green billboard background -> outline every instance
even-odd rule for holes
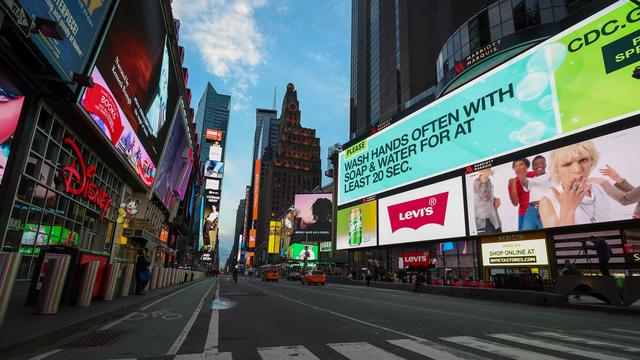
[[[515,58],[389,127],[341,152],[339,156],[338,201],[340,205],[490,158],[525,148],[569,134],[636,114],[640,108],[640,98],[637,94],[638,81],[630,75],[640,56],[640,8],[627,1],[620,1],[613,5]]]
[[[336,246],[337,250],[366,247],[377,246],[377,200],[364,203],[337,211]],[[361,245],[349,245],[349,227],[351,211],[360,207],[362,219],[362,228]]]
[[[310,244],[306,245],[302,243],[295,243],[290,245],[287,251],[287,259],[292,260],[304,260],[304,255],[305,247],[307,247],[307,251],[309,252],[308,256],[307,261],[318,261],[318,245],[314,245]]]

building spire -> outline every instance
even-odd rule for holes
[[[275,110],[276,110],[276,99],[277,85],[275,85],[274,89],[273,100],[273,104],[272,109]]]

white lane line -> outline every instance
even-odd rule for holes
[[[400,339],[398,340],[388,340],[388,342],[392,344],[413,352],[435,360],[452,360],[487,359],[482,357],[469,354],[460,355],[464,358],[456,356],[456,354],[437,348],[428,343],[409,339]]]
[[[364,342],[356,342],[352,343],[332,343],[327,345],[350,360],[404,360],[404,359],[368,343]]]
[[[186,354],[176,355],[172,360],[232,360],[232,355],[229,351],[224,353],[212,354]]]
[[[454,337],[439,338],[442,340],[473,348],[479,350],[514,359],[521,360],[556,360],[563,359],[554,356],[542,354],[493,342],[466,336],[460,336]]]
[[[628,330],[622,329],[612,328],[608,330],[617,332],[621,332],[629,334],[640,335],[640,332],[638,331]]]
[[[426,342],[427,340],[413,335],[392,329],[383,326],[368,322],[343,314],[330,310],[323,308],[318,307],[304,302],[270,291],[264,289],[250,284],[246,284],[266,293],[270,293],[274,296],[277,296],[284,299],[313,309],[331,314],[348,320],[379,329],[393,333],[401,336],[410,338],[415,340],[424,341]]]
[[[199,282],[188,286],[175,292],[170,294],[147,305],[139,309],[143,311],[152,306],[167,299],[184,291],[190,288],[199,284]],[[111,328],[117,325],[126,320],[131,316],[136,315],[139,311],[135,311],[131,313],[126,315],[121,318],[110,323],[98,329],[98,331],[103,331]]]
[[[314,355],[307,349],[303,346],[281,346],[283,347],[278,347],[258,348],[257,350],[259,354],[263,360],[284,360],[288,359],[307,360],[321,360]]]
[[[219,338],[219,310],[212,307],[212,312],[210,320],[209,325],[207,336],[204,349],[204,354],[218,354]],[[220,285],[218,281],[216,289],[214,302],[219,301]]]
[[[625,358],[617,355],[613,356],[604,353],[591,350],[582,350],[546,341],[504,334],[492,334],[488,336],[500,339],[515,342],[522,344],[556,351],[598,360],[629,360],[629,358]]]
[[[179,335],[176,340],[170,348],[167,353],[167,355],[173,355],[177,354],[177,353],[184,342],[196,319],[202,308],[204,301],[210,292],[213,287],[214,286],[210,286],[201,299],[197,307],[189,320]]]
[[[50,351],[34,357],[33,357],[28,360],[41,360],[46,358],[52,355],[62,351],[62,349],[57,349]]]
[[[575,336],[571,336],[563,333],[555,332],[534,332],[530,334],[541,336],[553,338],[576,343],[614,348],[625,351],[630,352],[640,352],[640,348],[613,343],[602,341],[597,340],[593,340],[581,337]]]
[[[585,330],[581,330],[578,332],[583,333],[592,336],[600,337],[615,338],[611,340],[620,341],[623,339],[626,340],[640,341],[640,336],[634,336],[624,333],[618,333],[601,331]]]
[[[477,316],[465,313],[444,311],[445,310],[439,310],[422,307],[408,305],[392,304],[393,306],[403,308],[424,312],[429,312],[461,317],[466,319],[471,318],[484,321],[485,322],[491,322],[534,329],[551,330],[556,330],[551,328],[532,325],[526,325],[521,323],[505,321],[487,317]],[[304,290],[311,292],[315,292],[330,296],[345,298],[360,302],[364,301],[378,303],[381,302],[373,298],[361,297],[363,298],[337,294],[305,288]],[[302,289],[304,288],[282,284],[279,286],[297,289]],[[388,303],[384,304],[388,306]]]

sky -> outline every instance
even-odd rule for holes
[[[185,65],[189,70],[189,83],[193,96],[191,105],[195,110],[208,82],[220,93],[231,95],[231,111],[227,139],[226,159],[221,201],[220,226],[220,263],[225,264],[232,246],[237,207],[251,179],[253,140],[255,128],[255,108],[272,108],[275,87],[277,100],[276,107],[279,116],[287,83],[294,83],[300,104],[302,126],[316,129],[321,145],[322,170],[326,169],[327,146],[348,141],[349,113],[350,42],[351,1],[343,0],[173,0],[174,17],[181,20],[179,43],[185,48]],[[323,185],[332,181],[323,176]]]

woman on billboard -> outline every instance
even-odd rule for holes
[[[550,155],[551,169],[551,174],[557,185],[551,188],[540,200],[539,207],[540,217],[545,228],[551,227],[593,223],[607,221],[609,217],[609,197],[600,185],[589,178],[591,172],[597,164],[599,159],[599,153],[591,141],[586,141],[551,151]]]
[[[640,219],[640,187],[636,187],[632,185],[613,168],[606,164],[604,168],[600,169],[600,173],[610,178],[614,183],[613,185],[603,178],[593,178],[592,181],[601,185],[608,195],[622,205],[629,205],[637,203],[632,216],[633,219]]]
[[[502,232],[500,218],[497,210],[501,203],[500,199],[494,196],[494,188],[490,178],[494,173],[490,167],[479,172],[479,176],[474,180],[474,211],[476,223],[476,226],[478,233],[497,233]]]

